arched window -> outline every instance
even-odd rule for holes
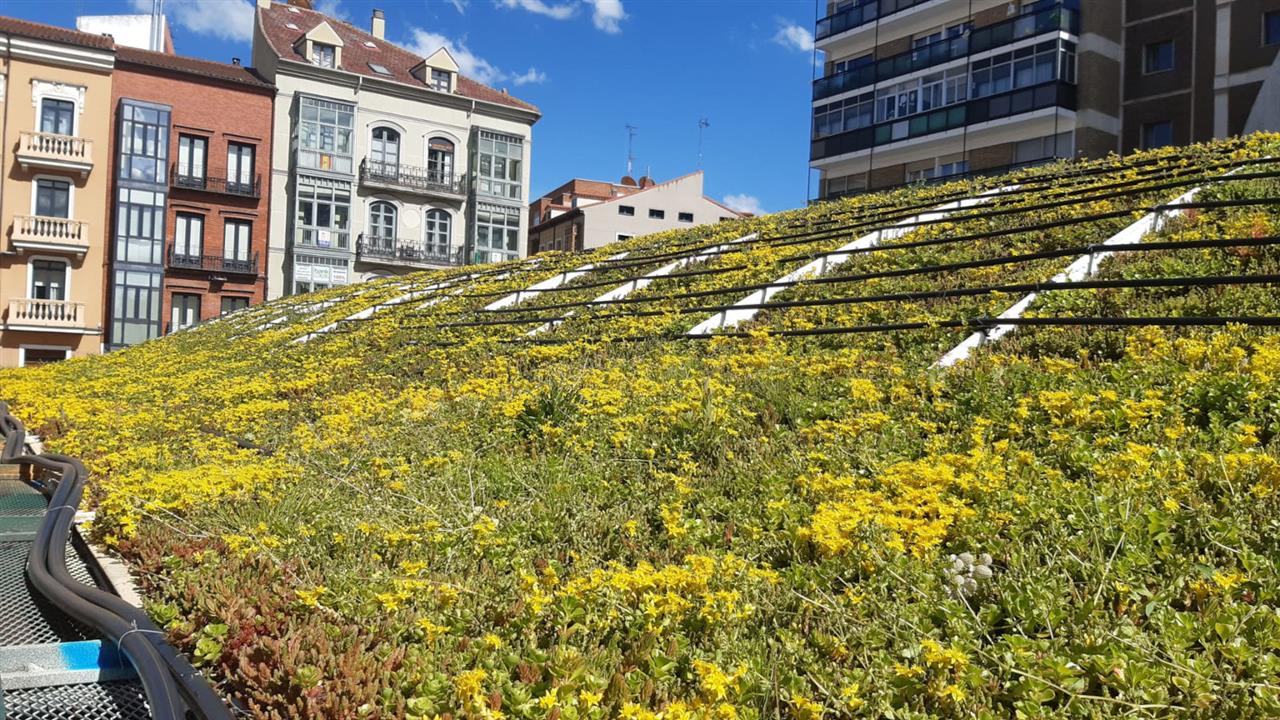
[[[398,173],[400,138],[399,132],[385,126],[373,129],[369,159],[375,173],[392,175]]]
[[[392,203],[384,201],[376,201],[370,204],[370,210],[367,242],[370,249],[393,250],[395,245],[395,239],[397,224],[397,208]]]
[[[444,138],[431,138],[429,142],[427,163],[428,171],[428,178],[429,182],[446,184],[451,182],[453,174],[454,160],[454,143]]]
[[[446,210],[434,209],[426,213],[426,244],[429,255],[448,258],[450,251],[451,216]]]

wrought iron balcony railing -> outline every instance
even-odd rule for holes
[[[357,244],[357,260],[361,261],[397,265],[405,264],[434,266],[443,265],[465,265],[464,249],[429,243],[419,240],[411,240],[360,234]]]
[[[251,182],[241,182],[224,178],[216,175],[210,176],[193,175],[189,172],[181,173],[176,164],[171,167],[170,177],[171,181],[171,187],[175,188],[254,198],[259,198],[261,194],[261,174],[256,174]]]
[[[394,163],[375,162],[366,159],[360,163],[360,183],[370,185],[374,185],[422,194],[461,197],[466,195],[465,177],[445,174],[424,168]]]
[[[168,255],[168,266],[171,268],[216,273],[251,275],[257,275],[258,257],[256,253],[245,259],[228,258],[216,255],[195,255],[176,252],[176,248],[170,248]]]

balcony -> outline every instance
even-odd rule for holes
[[[462,176],[450,176],[424,168],[399,164],[372,162],[367,159],[360,163],[359,176],[362,185],[396,191],[461,200],[466,197],[465,181]]]
[[[390,265],[403,265],[429,267],[464,265],[466,260],[464,249],[444,247],[417,240],[409,240],[371,236],[360,234],[357,244],[357,261]]]
[[[1079,0],[1041,0],[1026,14],[975,29],[963,36],[945,39],[876,61],[869,64],[815,80],[813,84],[813,99],[817,100],[885,81],[905,74],[939,65],[1031,37],[1054,31],[1064,31],[1074,34],[1079,34]]]
[[[75,331],[85,329],[85,303],[59,300],[31,299],[14,299],[9,302],[5,325],[7,329],[14,329],[55,332],[69,330]]]
[[[954,104],[940,109],[845,132],[811,142],[811,162],[856,152],[879,146],[1025,113],[1054,106],[1072,110],[1076,109],[1076,85],[1057,80]]]
[[[63,252],[69,252],[79,255],[86,253],[89,248],[89,231],[87,223],[71,219],[41,216],[15,215],[10,241],[13,248],[20,250],[33,250]]]
[[[85,176],[93,168],[92,139],[51,133],[28,131],[20,131],[19,136],[19,145],[16,157],[19,163],[25,168],[34,167],[76,171]]]
[[[820,40],[851,30],[880,18],[906,10],[932,0],[874,0],[859,3],[855,1],[855,5],[818,20],[816,25],[815,40]]]
[[[258,265],[257,261],[258,257],[256,253],[246,260],[234,259],[216,255],[189,255],[175,252],[175,248],[169,248],[167,260],[167,266],[171,269],[231,275],[244,275],[256,277]]]
[[[261,198],[261,174],[256,175],[251,183],[242,183],[215,176],[197,176],[180,174],[176,165],[171,166],[170,176],[171,180],[170,184],[173,189],[188,190],[250,198]]]

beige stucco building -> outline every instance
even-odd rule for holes
[[[646,176],[636,180],[625,176],[619,184],[574,178],[531,203],[529,210],[530,235],[529,254],[551,250],[577,251],[599,247],[622,240],[672,229],[687,228],[742,217],[740,213],[705,196],[702,170],[662,183],[656,183]]]
[[[0,125],[3,129],[3,149],[0,153],[0,287],[0,367],[27,365],[102,352],[103,333],[107,203],[109,195],[108,161],[114,55],[111,38],[0,17]]]

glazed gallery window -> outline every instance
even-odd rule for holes
[[[178,213],[175,220],[174,255],[179,257],[190,258],[199,258],[203,252],[204,218],[202,215],[187,213]]]
[[[348,280],[348,262],[342,258],[307,255],[296,255],[293,269],[295,294],[304,293],[347,284]]]
[[[169,111],[151,107],[136,105],[126,102],[122,108],[120,134],[120,179],[150,182],[161,184],[166,183],[166,174],[168,143]]]
[[[203,181],[206,176],[206,168],[208,140],[204,137],[180,135],[179,142],[178,173],[179,180],[190,179]]]
[[[37,179],[35,185],[36,196],[35,215],[46,217],[68,218],[70,201],[70,183],[65,181],[46,179]]]
[[[111,344],[115,347],[143,342],[160,334],[161,314],[160,273],[123,270],[116,270],[113,291],[112,326]]]
[[[482,130],[479,133],[477,156],[478,193],[512,199],[520,199],[522,195],[521,179],[522,175],[521,169],[523,149],[523,141],[519,138]]]
[[[300,176],[298,180],[297,236],[299,244],[316,247],[345,249],[349,248],[350,188],[347,184],[327,183],[323,179]]]
[[[191,326],[197,323],[200,319],[201,296],[196,294],[175,293],[172,297],[170,328],[170,332]]]
[[[30,299],[36,299],[61,301],[66,299],[66,285],[68,266],[65,261],[49,260],[32,260],[31,265],[31,276]]]
[[[41,100],[40,112],[40,132],[64,135],[73,135],[75,106],[72,101],[49,98],[45,98]]]
[[[476,248],[482,251],[503,253],[506,257],[514,257],[518,252],[519,213],[518,209],[510,209],[491,206],[479,206],[476,215]]]
[[[300,166],[345,173],[352,172],[352,132],[354,116],[354,106],[306,96],[299,99],[298,146],[298,162]]]
[[[164,216],[165,194],[155,192],[122,188],[118,191],[115,260],[121,262],[160,264],[164,243]]]
[[[434,209],[426,212],[426,244],[429,252],[436,255],[445,255],[449,254],[451,224],[451,216],[447,211],[440,209]]]

